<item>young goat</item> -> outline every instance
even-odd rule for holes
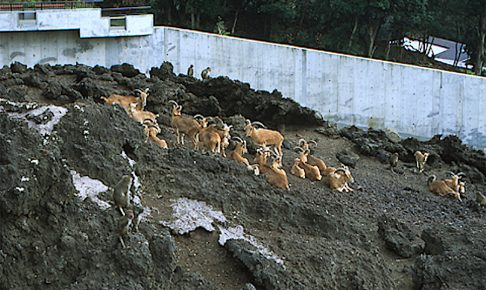
[[[131,96],[133,95],[127,96],[123,95],[113,94],[108,97],[104,97],[102,96],[101,98],[106,104],[111,105],[118,104],[128,111],[129,107],[130,109],[130,104],[135,103],[136,105],[136,109],[141,110],[145,108],[146,104],[146,100],[148,96],[149,89],[147,88],[143,91],[137,88],[135,91],[140,96]]]
[[[159,126],[150,122],[145,121],[144,124],[144,132],[146,136],[146,138],[145,142],[147,142],[149,138],[155,143],[161,147],[161,148],[166,149],[168,148],[167,142],[164,140],[157,137],[157,136],[161,131]]]
[[[174,128],[176,132],[177,143],[184,145],[184,135],[187,135],[192,141],[195,149],[196,145],[196,141],[195,137],[198,132],[203,128],[207,126],[207,119],[198,114],[193,117],[185,116],[182,115],[182,106],[177,104],[175,101],[171,100],[169,102],[173,104],[172,113],[171,124],[172,128]],[[197,122],[196,118],[201,118],[201,122]]]
[[[281,165],[282,160],[274,152],[271,157],[272,163],[271,167],[267,165],[267,158],[270,151],[266,151],[263,149],[258,149],[257,154],[255,158],[258,162],[258,167],[261,173],[264,175],[267,182],[274,186],[279,188],[288,190],[290,189],[288,180],[287,175]]]
[[[271,160],[272,162],[269,170],[266,171],[265,176],[268,183],[278,188],[289,190],[289,185],[287,176],[285,171],[281,166],[281,159],[278,155],[274,154],[272,154]]]
[[[420,151],[416,151],[414,154],[416,161],[416,165],[418,170],[419,168],[419,173],[421,173],[423,172],[425,168],[425,164],[429,156],[429,153],[423,153]]]
[[[238,137],[234,137],[231,139],[235,141],[235,147],[233,151],[232,151],[228,154],[228,158],[242,164],[246,166],[250,166],[249,162],[247,158],[243,157],[243,155],[247,153],[246,141],[245,141]]]
[[[434,175],[428,176],[427,183],[429,191],[440,196],[451,196],[456,199],[461,200],[460,194],[448,185],[446,181],[442,180],[435,180],[438,178]]]
[[[246,124],[244,128],[246,136],[251,138],[254,143],[260,146],[264,146],[264,147],[268,145],[276,147],[278,151],[278,155],[282,158],[282,146],[284,138],[280,132],[272,130],[266,129],[262,123],[258,122],[251,122],[250,120],[246,120]],[[264,127],[262,128],[255,128],[255,124]]]
[[[236,144],[234,150],[232,151],[228,154],[228,158],[234,160],[239,163],[244,165],[248,168],[246,169],[253,171],[255,175],[259,175],[259,170],[258,165],[250,165],[248,159],[243,156],[247,153],[246,141],[245,141],[238,137],[233,137],[232,139],[234,140]]]
[[[340,192],[350,192],[354,190],[348,185],[348,182],[353,183],[354,179],[350,172],[348,166],[344,166],[341,168],[336,169],[334,173],[330,174],[327,179],[329,186],[332,190],[336,190]]]
[[[299,158],[295,158],[291,170],[291,174],[301,178],[305,179],[305,173],[304,169],[299,166],[301,159]]]
[[[136,108],[137,105],[134,103],[130,103],[129,107],[127,112],[130,117],[136,121],[142,124],[147,120],[151,121],[151,122],[156,124],[157,120],[155,119],[160,115],[147,111],[145,111],[137,109]]]
[[[311,165],[307,163],[308,161],[309,149],[305,150],[304,150],[300,147],[295,147],[300,151],[299,155],[300,163],[297,165],[303,169],[305,173],[305,177],[306,177],[312,181],[320,181],[322,178],[319,168],[316,166]]]

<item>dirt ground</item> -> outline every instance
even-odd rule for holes
[[[484,179],[486,164],[484,154],[461,144],[460,140],[445,138],[421,142],[413,139],[395,140],[384,133],[347,128],[340,130],[323,121],[318,114],[282,97],[278,92],[255,92],[249,85],[221,77],[204,82],[183,76],[175,76],[168,64],[152,69],[150,79],[127,65],[110,68],[78,66],[37,66],[31,70],[17,63],[0,71],[0,120],[0,203],[2,222],[0,229],[0,289],[357,289],[486,289],[486,210],[476,203],[476,192],[486,193]],[[272,188],[265,180],[232,161],[220,156],[194,151],[189,144],[178,148],[170,120],[170,98],[182,104],[187,114],[219,115],[233,127],[232,135],[244,137],[242,126],[245,118],[261,121],[271,127],[280,129],[285,137],[283,164],[289,179],[290,191]],[[81,198],[72,176],[73,171],[113,188],[122,175],[131,173],[139,178],[140,188],[131,192],[141,199],[141,205],[132,201],[136,213],[149,213],[141,222],[138,231],[132,230],[125,240],[128,247],[124,250],[118,241],[117,226],[121,214],[112,206],[110,189],[100,192],[97,198]],[[332,167],[351,159],[354,192],[344,193],[330,190],[323,181],[313,182],[290,175],[290,167],[297,153],[292,150],[301,138],[318,141],[313,153]],[[152,142],[146,142],[141,125],[130,119],[121,107],[104,105],[100,97],[114,93],[127,94],[138,88],[150,87],[147,109],[160,115],[157,119],[163,128],[159,137],[167,140],[170,149],[162,149]],[[173,204],[184,198],[201,202],[225,217],[225,221],[213,221],[214,231],[200,228],[181,235],[166,224],[175,214]],[[427,191],[427,175],[435,174],[440,178],[448,177],[448,171],[466,172],[466,194],[462,201],[437,196]],[[66,112],[48,135],[42,137],[35,128],[56,118],[56,114],[42,109],[42,115],[18,117],[33,110],[27,104],[34,102],[39,106],[52,105],[67,108]],[[411,156],[418,148],[432,153],[424,173],[418,174]],[[229,239],[223,247],[218,243],[222,230],[242,226],[248,239]],[[394,173],[385,161],[391,152],[400,153],[400,162]],[[198,222],[195,210],[187,213],[194,222]],[[250,154],[255,149],[248,139]],[[37,125],[28,126],[26,119]]]

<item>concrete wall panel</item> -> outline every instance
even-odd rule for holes
[[[356,125],[362,127],[390,128],[402,134],[429,138],[436,134],[457,134],[468,143],[482,148],[486,148],[486,79],[459,74],[313,50],[172,28],[159,27],[147,36],[82,38],[83,28],[78,30],[32,32],[0,32],[0,65],[9,64],[16,61],[32,66],[38,63],[63,64],[78,63],[107,66],[127,62],[147,73],[152,66],[159,66],[164,61],[170,61],[174,66],[175,73],[185,73],[190,64],[195,65],[195,77],[200,78],[200,72],[209,65],[212,69],[212,76],[226,75],[231,78],[250,83],[254,89],[269,90],[278,89],[283,95],[320,112],[324,117],[346,125]],[[0,14],[0,25],[12,22]],[[90,35],[100,33],[93,30]],[[50,21],[56,17],[51,15]]]

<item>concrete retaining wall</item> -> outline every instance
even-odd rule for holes
[[[21,32],[0,33],[0,65],[9,64],[16,61],[32,66],[38,63],[62,64],[79,62],[84,64],[109,66],[125,62],[130,63],[144,72],[166,60],[173,63],[176,73],[185,73],[189,64],[194,64],[197,78],[202,69],[208,66],[212,68],[212,76],[224,75],[250,83],[254,89],[269,90],[278,89],[286,97],[293,98],[301,104],[321,112],[324,117],[346,125],[356,125],[361,127],[390,128],[402,134],[428,138],[436,134],[456,134],[469,144],[486,149],[486,79],[477,77],[441,71],[312,50],[171,28],[157,27],[151,35],[136,37],[102,38],[80,38],[79,31]]]

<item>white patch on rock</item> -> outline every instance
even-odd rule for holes
[[[38,165],[39,164],[39,160],[33,159],[35,160],[30,160],[31,163],[35,165]]]
[[[126,155],[128,154],[124,153],[126,152],[124,151],[123,150],[121,154],[124,159],[128,160],[130,167],[133,168],[136,163],[136,161],[135,161]]]
[[[180,235],[190,232],[200,227],[204,228],[207,231],[211,232],[215,230],[214,226],[212,225],[214,221],[221,222],[225,222],[226,220],[225,216],[219,211],[214,210],[204,202],[184,198],[180,198],[172,203],[173,215],[173,220],[169,221],[162,221],[161,224],[170,228]]]
[[[78,195],[81,200],[84,200],[89,197],[92,201],[96,203],[101,209],[106,209],[110,207],[109,203],[100,199],[98,196],[99,193],[104,192],[108,190],[108,186],[104,185],[101,181],[93,179],[87,176],[80,176],[80,174],[73,170],[70,170],[73,179],[73,183],[75,187],[78,191],[80,195]]]
[[[26,182],[30,180],[30,178],[28,177],[22,176],[21,178],[21,182]]]
[[[130,166],[132,170],[131,175],[133,179],[132,184],[133,187],[135,192],[136,193],[138,194],[141,188],[141,185],[139,177],[136,174],[134,170],[134,166],[136,163],[136,161],[135,161],[126,155],[125,151],[122,151],[121,155],[124,159],[128,160],[129,166]]]
[[[200,227],[204,228],[206,231],[211,232],[215,230],[213,223],[225,223],[226,219],[222,212],[214,210],[204,202],[193,200],[186,198],[181,198],[176,200],[171,204],[173,211],[172,215],[173,219],[169,221],[161,221],[160,223],[173,230],[180,235],[191,232]],[[233,227],[225,227],[219,224],[218,225],[220,233],[218,243],[223,247],[227,241],[231,239],[240,239],[246,241],[255,247],[260,254],[267,259],[271,260],[285,268],[283,260],[276,255],[261,243],[253,236],[244,233],[244,228],[240,225]]]
[[[125,151],[122,151],[121,155],[124,159],[128,160],[129,166],[130,166],[132,170],[131,175],[133,179],[132,184],[132,198],[131,200],[133,204],[139,207],[143,207],[143,211],[138,218],[142,221],[146,219],[151,213],[151,209],[148,207],[144,207],[141,202],[141,197],[140,197],[142,194],[141,190],[141,186],[142,186],[139,178],[136,174],[134,168],[135,164],[136,166],[136,161],[135,161],[126,155]]]
[[[240,239],[246,241],[252,245],[257,248],[258,252],[264,256],[267,259],[275,261],[278,265],[284,266],[284,261],[267,248],[261,243],[253,236],[244,233],[244,229],[242,225],[238,225],[234,227],[225,228],[219,225],[220,234],[218,242],[223,247],[227,241],[231,239]]]
[[[149,207],[144,207],[142,212],[139,214],[138,219],[140,219],[140,221],[142,221],[146,220],[149,215],[150,217],[150,215],[152,211]]]
[[[22,114],[16,113],[10,113],[13,117],[25,120],[30,128],[34,128],[38,131],[40,135],[45,136],[49,136],[52,132],[54,127],[60,120],[68,111],[66,108],[58,106],[51,105],[47,106],[43,106],[27,112]],[[35,122],[31,121],[26,118],[28,116],[34,116],[32,117],[38,116],[44,113],[46,111],[50,111],[53,115],[51,120],[44,124],[36,124]]]
[[[22,187],[17,187],[14,189],[20,192],[22,192],[26,190]]]

